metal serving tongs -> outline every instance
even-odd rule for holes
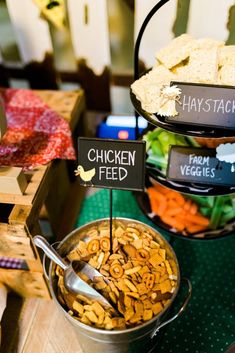
[[[81,260],[73,261],[68,264],[45,239],[41,236],[37,235],[33,239],[34,244],[38,247],[42,249],[47,256],[54,262],[64,270],[64,284],[66,289],[76,294],[81,294],[85,296],[93,301],[97,301],[107,309],[112,309],[116,314],[117,312],[105,297],[103,296],[82,279],[81,279],[77,273],[80,272],[84,274],[93,281],[93,277],[104,277],[94,268],[87,263]],[[108,281],[104,279],[106,282]]]

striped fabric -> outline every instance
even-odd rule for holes
[[[0,256],[0,268],[17,269],[27,269],[28,267],[25,261],[21,259],[13,258],[2,256]]]

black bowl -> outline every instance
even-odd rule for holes
[[[147,162],[146,163],[146,174],[151,177],[162,185],[172,189],[186,194],[192,194],[202,196],[212,196],[227,195],[235,193],[235,186],[215,185],[208,185],[196,183],[186,182],[180,182],[167,179],[166,174],[161,171],[161,169]],[[144,135],[146,135],[149,131],[153,131],[156,127],[151,125],[144,130],[138,140],[142,140]],[[146,153],[146,160],[148,156]],[[177,131],[173,133],[178,133]]]
[[[163,222],[160,218],[151,211],[150,201],[147,192],[143,192],[141,193],[135,193],[135,197],[138,204],[141,210],[147,218],[151,220],[155,225],[167,235],[171,237],[174,237],[187,240],[204,240],[202,241],[219,239],[230,235],[235,235],[235,219],[227,223],[223,228],[219,228],[215,230],[210,230],[210,229],[196,233],[187,235],[183,235],[183,234],[174,230],[169,226]],[[146,187],[152,186],[152,184],[148,177],[146,177]]]

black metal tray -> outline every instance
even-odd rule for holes
[[[139,115],[143,117],[152,124],[159,127],[171,132],[183,135],[210,138],[216,138],[231,137],[235,136],[234,130],[221,128],[216,128],[202,127],[194,125],[179,124],[179,123],[175,124],[169,123],[165,121],[165,117],[161,116],[157,114],[149,113],[147,111],[143,110],[141,106],[141,102],[137,99],[134,93],[130,89],[130,98],[132,103],[135,110]]]

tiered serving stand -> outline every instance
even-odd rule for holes
[[[215,139],[231,137],[235,137],[235,129],[214,128],[195,125],[176,124],[167,122],[165,121],[165,117],[155,114],[149,113],[142,108],[141,104],[132,91],[130,91],[130,97],[136,113],[136,138],[141,138],[138,134],[138,117],[141,116],[145,118],[150,124],[149,129],[151,130],[155,127],[159,127],[173,133],[180,134],[186,136]],[[225,196],[235,193],[235,182],[233,186],[221,185],[203,185],[198,183],[181,182],[170,180],[157,168],[147,163],[146,166],[146,188],[151,184],[151,180],[169,188],[184,194],[198,195],[203,196]],[[194,240],[208,240],[215,239],[230,235],[235,231],[235,219],[229,222],[224,226],[215,230],[208,230],[190,235],[186,237],[179,232],[174,231],[168,225],[163,223],[158,216],[154,215],[151,211],[150,204],[147,193],[136,194],[136,198],[140,208],[147,217],[151,219],[156,226],[163,230],[164,233],[170,236]],[[165,4],[170,0],[164,0],[158,2],[152,9],[146,17],[141,27],[136,41],[134,55],[134,78],[136,81],[139,77],[139,50],[142,37],[145,30],[149,22],[155,13]]]

